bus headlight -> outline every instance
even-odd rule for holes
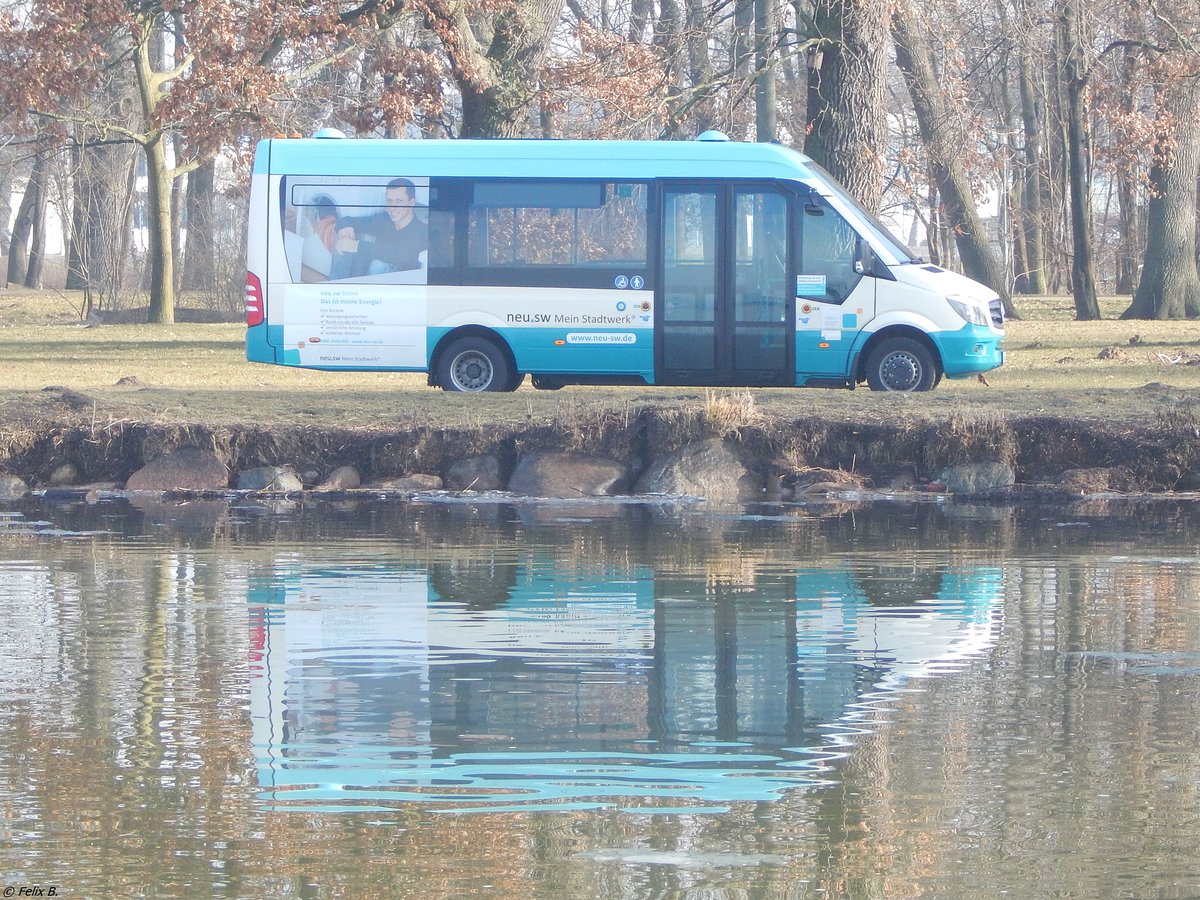
[[[985,327],[989,326],[989,317],[987,311],[976,301],[961,295],[949,295],[945,298],[953,310],[965,321],[970,324]]]

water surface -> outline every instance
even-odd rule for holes
[[[0,883],[58,887],[59,896],[448,896],[637,897],[1200,896],[1200,552],[1200,514],[1187,505],[1082,506],[1062,511],[881,504],[862,508],[776,504],[743,515],[639,504],[125,502],[9,505],[0,514]]]

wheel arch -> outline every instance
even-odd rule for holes
[[[474,337],[489,341],[504,355],[513,373],[519,372],[515,357],[509,343],[495,329],[475,324],[470,324],[457,327],[448,332],[438,341],[430,355],[428,366],[428,381],[431,386],[438,386],[436,373],[442,356],[447,348],[456,341],[463,338]]]
[[[872,334],[861,347],[856,350],[852,368],[854,384],[866,381],[866,363],[875,347],[888,339],[904,337],[916,340],[922,344],[929,352],[936,368],[938,379],[944,374],[943,362],[937,345],[926,332],[913,326],[897,324],[889,326]]]

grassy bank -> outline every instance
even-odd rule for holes
[[[202,434],[234,455],[276,463],[301,454],[318,466],[327,454],[367,455],[366,465],[393,469],[435,465],[437,454],[461,453],[503,438],[514,453],[534,442],[584,449],[633,452],[629,428],[645,437],[650,417],[656,441],[671,442],[705,429],[768,443],[767,451],[829,463],[835,450],[818,454],[800,431],[885,427],[899,465],[915,451],[894,435],[922,433],[921,442],[955,442],[954,432],[977,431],[972,441],[1003,440],[996,428],[1019,434],[1056,425],[1064,434],[1085,427],[1125,441],[1156,439],[1187,440],[1189,423],[1200,416],[1200,322],[1125,322],[1114,318],[1128,303],[1123,297],[1105,302],[1105,321],[1072,322],[1069,297],[1020,301],[1022,319],[1009,323],[1006,366],[980,381],[946,381],[933,393],[904,397],[859,390],[734,389],[714,390],[649,387],[570,387],[558,392],[539,392],[527,384],[511,395],[457,396],[427,387],[424,375],[316,372],[252,364],[243,359],[243,327],[236,323],[180,324],[163,327],[79,323],[75,300],[58,294],[0,291],[0,466],[26,474],[39,456],[85,451],[88,442],[128,445],[125,450],[108,448],[92,469],[128,469],[151,445]],[[1114,463],[1092,458],[1077,434],[1070,442],[1074,458],[1058,460],[1059,469]],[[409,448],[385,465],[378,461],[381,435]],[[918,468],[935,464],[936,451],[923,451],[926,458],[906,460]],[[1007,453],[1020,465],[1021,441]],[[1104,453],[1139,452],[1130,444]],[[64,436],[71,428],[82,429],[78,440]]]

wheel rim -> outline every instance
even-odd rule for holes
[[[920,383],[924,374],[922,361],[913,353],[906,351],[896,351],[887,355],[879,365],[880,380],[886,390],[898,392],[912,392]]]
[[[490,359],[484,354],[478,351],[472,350],[462,352],[455,357],[450,368],[451,378],[456,389],[465,392],[477,392],[484,391],[492,383],[494,376],[494,370]]]

